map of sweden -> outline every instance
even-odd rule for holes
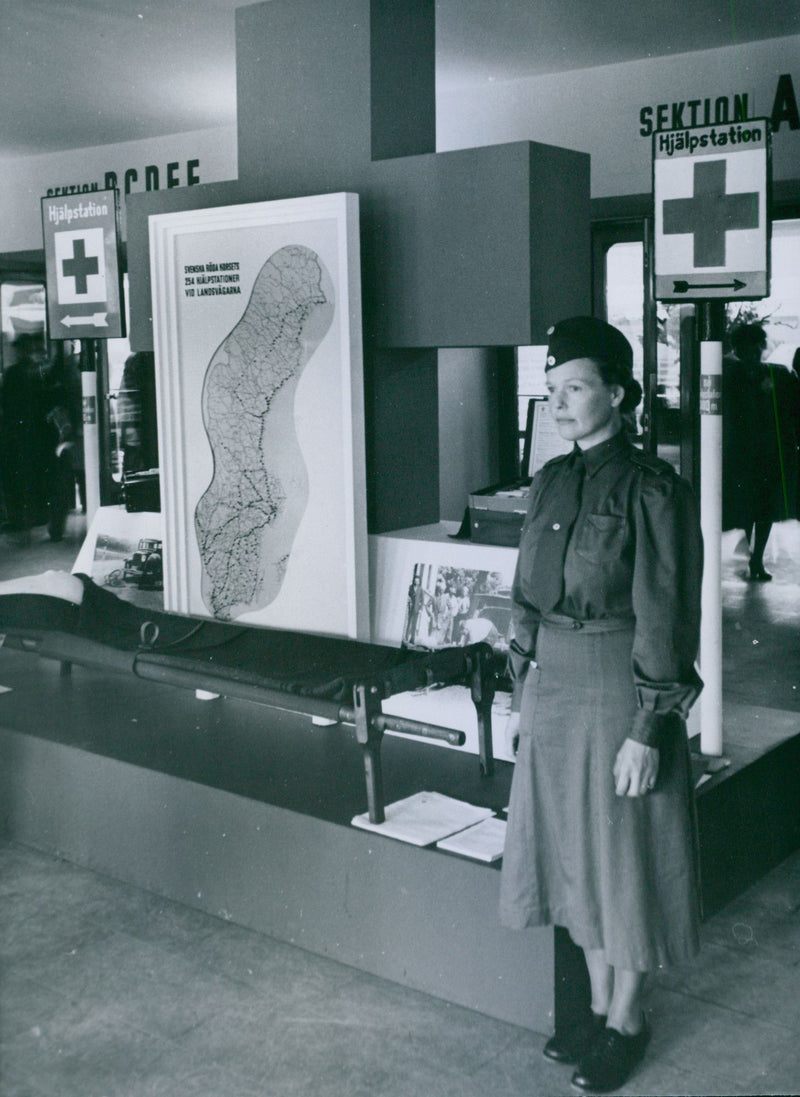
[[[214,462],[213,477],[195,509],[195,528],[202,568],[201,594],[208,611],[219,619],[229,619],[264,608],[274,600],[281,588],[296,534],[308,502],[308,475],[295,430],[294,401],[299,377],[332,324],[334,309],[334,285],[318,254],[302,245],[289,245],[273,253],[257,276],[244,314],[213,355],[205,375],[202,396],[202,415]]]

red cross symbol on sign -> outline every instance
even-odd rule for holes
[[[82,238],[75,238],[73,242],[73,258],[62,260],[62,268],[64,277],[70,277],[75,279],[75,293],[85,295],[88,291],[88,276],[99,273],[99,261],[97,256],[86,256],[86,241]]]
[[[665,200],[663,210],[664,234],[692,233],[694,237],[694,267],[724,266],[726,259],[726,233],[731,230],[757,228],[759,223],[758,191],[726,194],[727,160],[699,161],[694,163],[694,194],[692,198]]]

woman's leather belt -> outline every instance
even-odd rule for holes
[[[548,614],[541,619],[540,625],[551,628],[576,631],[581,630],[594,633],[622,631],[634,628],[635,621],[634,617],[626,618],[613,618],[581,621],[565,615],[553,614]]]

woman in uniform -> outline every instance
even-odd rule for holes
[[[501,920],[512,928],[559,923],[584,951],[591,985],[591,1009],[567,1031],[557,1031],[544,1047],[547,1058],[577,1065],[572,1084],[591,1093],[616,1089],[624,1083],[643,1056],[650,1034],[641,1003],[647,972],[692,958],[698,947],[698,894],[693,798],[685,718],[701,687],[694,665],[699,641],[702,547],[696,503],[688,484],[666,463],[636,450],[623,429],[623,417],[640,403],[642,389],[632,376],[632,347],[616,327],[582,316],[551,328],[546,367],[550,410],[560,434],[575,443],[573,451],[546,464],[533,479],[512,594],[514,629],[511,654],[514,693],[508,733],[516,753],[501,884]]]

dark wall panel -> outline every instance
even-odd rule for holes
[[[377,197],[374,252],[364,274],[376,288],[376,338],[383,346],[489,346],[522,345],[545,341],[546,328],[557,318],[590,310],[589,156],[528,141],[374,164]]]
[[[434,152],[436,148],[435,88],[435,10],[433,0],[386,0],[372,6],[370,44],[371,74],[372,158],[376,160]]]
[[[438,356],[435,349],[386,352],[376,351],[372,358],[366,393],[367,409],[367,447],[369,518],[370,529],[375,532],[437,522],[439,518]]]
[[[354,166],[370,162],[370,0],[290,0],[275,0],[238,9],[236,14],[239,181],[246,186],[259,181],[272,197],[347,189],[345,180],[352,175]]]
[[[530,344],[541,344],[547,341],[547,330],[553,323],[572,315],[588,315],[591,311],[590,157],[586,154],[539,144],[530,144],[530,190],[531,214],[530,287],[531,333]]]

